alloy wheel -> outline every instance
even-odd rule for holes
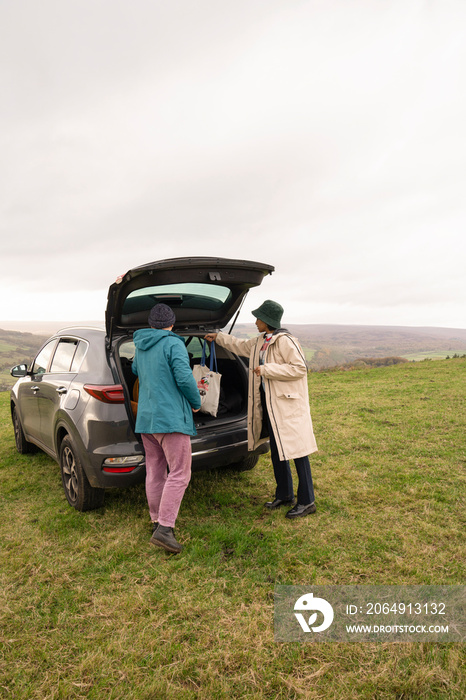
[[[72,450],[67,446],[63,449],[62,460],[62,465],[63,483],[66,491],[67,491],[69,498],[73,502],[77,500],[79,491],[79,486],[78,477],[76,469],[76,461]]]

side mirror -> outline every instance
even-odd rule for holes
[[[12,368],[10,371],[11,376],[16,377],[14,378],[19,378],[27,376],[28,372],[27,365],[25,364],[21,364]]]

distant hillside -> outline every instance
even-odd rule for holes
[[[466,329],[366,326],[320,325],[293,325],[287,326],[291,333],[298,337],[305,351],[307,362],[310,369],[321,369],[335,367],[366,358],[403,357],[409,360],[419,360],[427,358],[441,358],[449,355],[466,353]],[[12,330],[0,330],[0,391],[8,389],[15,383],[9,372],[12,366],[25,362],[29,363],[45,340],[59,328],[68,325],[78,325],[73,323],[49,324],[44,323],[50,330],[49,335],[38,335],[32,332],[25,333]],[[244,338],[258,333],[254,324],[238,324],[234,330],[234,334]]]
[[[29,333],[25,333],[0,329],[0,392],[10,388],[15,381],[10,374],[10,370],[14,365],[25,363],[29,364],[39,349],[48,337]]]
[[[293,325],[287,325],[288,330],[297,337],[305,350],[308,366],[312,369],[321,369],[327,367],[333,367],[367,357],[377,358],[399,356],[411,360],[419,360],[427,358],[440,358],[449,355],[466,353],[466,329],[456,329],[429,327],[415,327],[319,325]],[[247,337],[257,332],[255,324],[240,324],[233,329],[236,335]]]
[[[73,326],[81,326],[103,327],[104,323],[103,319],[90,321],[89,320],[69,321],[37,321],[33,320],[27,321],[5,321],[0,319],[0,329],[2,328],[18,332],[25,333],[25,332],[49,337],[55,333],[60,329]]]

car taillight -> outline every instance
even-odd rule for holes
[[[144,455],[132,455],[130,456],[106,458],[103,464],[103,471],[111,473],[127,473],[133,471],[144,462]]]
[[[84,385],[85,391],[92,396],[102,402],[111,404],[116,403],[124,403],[125,398],[122,385]]]
[[[131,466],[133,467],[103,467],[103,471],[109,473],[119,474],[120,473],[129,473],[133,471],[138,467],[135,466]]]

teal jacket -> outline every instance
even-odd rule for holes
[[[201,404],[200,395],[190,367],[188,352],[182,338],[171,331],[148,328],[135,331],[133,338],[136,350],[132,370],[139,378],[139,397],[135,431],[139,433],[171,433],[178,432],[189,435],[196,435],[192,409],[199,409]]]

